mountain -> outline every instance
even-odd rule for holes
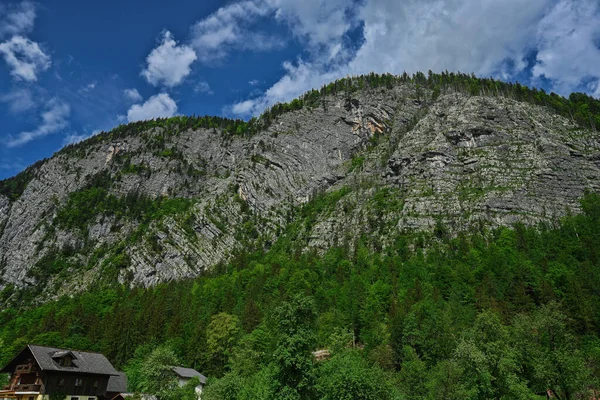
[[[586,190],[600,190],[600,136],[595,129],[598,118],[598,101],[579,94],[567,99],[523,87],[465,75],[444,73],[412,76],[370,75],[340,80],[286,104],[280,104],[248,122],[209,117],[179,117],[127,124],[66,148],[0,184],[0,290],[28,290],[37,301],[117,282],[134,286],[150,286],[162,282],[193,277],[249,249],[268,249],[285,232],[301,250],[322,252],[339,245],[355,246],[359,238],[375,249],[385,248],[398,232],[419,231],[460,232],[475,228],[551,223],[563,215],[580,212],[579,200]],[[336,199],[292,232],[288,229],[305,203],[331,193]]]
[[[130,392],[158,394],[161,400],[195,399],[194,384],[175,391],[167,372],[175,365],[195,368],[209,378],[201,396],[204,400],[261,399],[589,399],[599,397],[600,377],[600,143],[596,127],[600,125],[600,101],[579,93],[564,98],[518,85],[445,72],[441,74],[370,75],[339,80],[285,104],[278,104],[250,122],[212,117],[179,117],[127,124],[68,147],[0,184],[0,364],[7,363],[28,344],[100,352],[127,375]],[[0,373],[0,388],[9,378]]]

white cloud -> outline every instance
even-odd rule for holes
[[[90,135],[73,133],[65,136],[63,140],[63,146],[74,144],[78,143],[90,137]]]
[[[98,129],[88,133],[80,134],[72,132],[64,136],[63,141],[63,146],[67,146],[66,145],[78,143],[96,135],[102,131]]]
[[[0,38],[6,36],[18,35],[28,33],[34,28],[34,21],[36,16],[35,7],[33,3],[26,1],[20,3],[11,5],[10,4],[4,5],[0,4]]]
[[[539,45],[536,64],[533,69],[533,76],[538,77],[544,77],[551,80],[555,90],[561,94],[567,95],[581,85],[583,79],[592,79],[594,83],[590,87],[595,96],[600,96],[600,3],[596,0],[561,0],[540,22],[537,33]]]
[[[14,36],[10,39],[0,44],[0,53],[4,58],[8,65],[14,78],[18,80],[33,81],[37,81],[37,74],[42,71],[48,69],[51,64],[50,57],[44,53],[37,43],[21,36]]]
[[[199,81],[194,88],[194,92],[197,93],[202,93],[210,95],[214,94],[208,82],[204,81]]]
[[[9,110],[14,113],[21,113],[35,108],[36,104],[33,99],[33,95],[29,89],[17,89],[5,94],[0,96],[0,101],[8,104]]]
[[[588,85],[589,91],[592,95],[597,98],[600,99],[600,79],[598,79],[594,82],[590,82]]]
[[[190,74],[191,70],[190,66],[197,58],[195,51],[190,46],[184,45],[178,45],[169,31],[164,31],[162,40],[159,46],[152,50],[146,59],[147,66],[140,74],[151,84],[155,86],[162,85],[169,87],[173,87],[178,85]]]
[[[177,105],[173,99],[166,93],[160,93],[149,98],[147,101],[142,104],[135,104],[128,110],[127,117],[127,121],[132,122],[142,120],[148,120],[161,117],[172,117],[177,111]]]
[[[133,88],[129,89],[125,89],[124,92],[125,97],[134,102],[139,102],[143,99],[137,89]]]
[[[279,38],[262,33],[251,31],[248,27],[251,23],[274,12],[273,8],[268,4],[262,1],[243,1],[219,8],[216,12],[196,23],[192,28],[192,44],[196,50],[200,61],[206,63],[225,58],[233,50],[244,50],[265,51],[282,47],[285,43]]]
[[[367,0],[360,2],[349,0],[291,2],[284,0],[267,0],[271,6],[277,8],[276,15],[281,22],[287,23],[294,34],[306,40],[309,55],[304,59],[284,63],[285,74],[259,97],[234,104],[230,111],[241,115],[258,114],[265,108],[277,102],[288,101],[310,89],[344,76],[368,73],[372,71],[400,74],[405,71],[411,73],[430,70],[437,72],[449,70],[510,79],[527,68],[527,56],[535,51],[540,35],[538,27],[545,16],[550,15],[558,0],[424,0]],[[569,25],[583,24],[579,28],[589,39],[594,15],[589,4],[597,0],[560,0],[580,9],[579,15],[589,15],[588,19],[579,18]],[[576,75],[588,74],[599,62],[592,62],[591,50],[587,57],[581,59],[589,61]],[[362,40],[352,44],[348,37],[357,26],[362,27]],[[564,27],[566,21],[554,18],[551,23]],[[566,56],[563,61],[568,64],[573,60]]]
[[[276,103],[286,102],[293,98],[297,97],[311,88],[318,88],[338,77],[338,71],[326,72],[317,72],[318,68],[313,64],[300,61],[295,65],[289,62],[285,62],[283,66],[287,73],[261,96],[254,99],[247,100],[234,104],[231,108],[231,112],[238,115],[258,115],[265,109]]]
[[[248,82],[250,86],[256,86],[260,84],[260,81],[255,79],[256,80],[252,80]]]
[[[301,1],[279,0],[267,0],[268,4],[275,9],[276,18],[281,22],[286,23],[297,37],[307,40],[310,47],[322,47],[329,48],[338,45],[345,34],[355,23],[353,15],[350,11],[356,6],[355,2],[351,0],[305,0]]]
[[[96,88],[96,82],[92,82],[79,89],[82,91],[80,92],[86,93],[90,92]]]
[[[69,105],[53,97],[46,105],[46,110],[41,114],[42,122],[37,128],[31,131],[26,131],[22,132],[16,136],[9,135],[6,145],[9,147],[17,147],[44,136],[60,131],[68,126],[68,118],[70,114],[70,109]]]
[[[400,73],[405,70],[411,72],[432,70],[441,71],[446,69],[487,76],[497,72],[508,61],[517,66],[517,70],[525,66],[524,59],[535,44],[535,24],[541,19],[553,0],[530,0],[526,2],[519,0],[454,0],[446,1],[434,0],[397,2],[392,0],[371,0],[361,8],[359,17],[364,23],[364,42],[348,66],[349,73],[366,73],[371,71]]]

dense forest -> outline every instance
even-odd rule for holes
[[[340,200],[348,192],[343,190],[319,196],[302,208],[299,217],[269,250],[255,249],[239,253],[228,263],[219,265],[196,279],[163,284],[147,289],[114,285],[59,299],[37,307],[8,308],[0,312],[0,363],[5,363],[28,343],[100,351],[129,376],[130,391],[159,393],[162,399],[186,399],[192,391],[172,391],[152,375],[160,372],[160,366],[176,363],[196,368],[210,378],[202,399],[543,399],[550,391],[557,399],[589,399],[600,387],[600,194],[588,193],[581,201],[583,214],[568,216],[552,225],[487,229],[452,236],[441,224],[433,232],[398,234],[393,245],[376,252],[363,245],[334,247],[324,254],[301,251],[302,246],[294,242],[293,230],[310,222],[316,212]],[[331,355],[317,361],[312,352],[326,349]],[[17,295],[4,291],[1,296]]]

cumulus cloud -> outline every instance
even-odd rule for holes
[[[583,79],[593,80],[588,85],[590,92],[600,98],[600,3],[596,0],[561,0],[541,21],[538,26],[537,35],[539,43],[536,62],[532,72],[535,77],[545,77],[551,81],[555,90],[563,95],[567,95],[582,84]]]
[[[10,135],[6,141],[7,147],[15,147],[23,145],[31,141],[60,131],[68,126],[68,118],[70,114],[70,109],[69,105],[53,97],[46,105],[45,110],[41,115],[42,122],[35,130],[21,132],[16,136]]]
[[[149,98],[147,101],[142,104],[135,104],[128,110],[127,117],[128,122],[131,122],[143,120],[148,120],[156,118],[169,117],[173,116],[177,111],[177,103],[166,93],[160,93]]]
[[[222,59],[228,55],[230,51],[238,49],[247,50],[264,51],[282,47],[284,43],[281,39],[267,34],[253,31],[249,28],[250,24],[260,18],[270,15],[275,11],[271,5],[262,1],[243,1],[219,8],[216,12],[197,22],[192,28],[192,44],[196,50],[200,61],[206,63]]]
[[[366,0],[359,2],[348,0],[291,2],[286,0],[266,0],[280,22],[286,23],[297,37],[303,38],[308,45],[308,55],[295,61],[286,61],[283,65],[285,72],[281,78],[260,96],[236,103],[228,111],[240,115],[255,115],[274,103],[288,101],[310,89],[344,76],[378,72],[402,73],[432,70],[438,72],[445,70],[458,71],[508,80],[520,74],[530,74],[530,57],[537,52],[537,60],[532,72],[534,77],[546,77],[563,95],[587,84],[588,93],[600,94],[600,23],[600,4],[595,0],[532,0],[525,2],[518,0]],[[358,40],[347,39],[358,26],[363,36]]]
[[[323,47],[329,49],[338,46],[346,32],[355,25],[357,21],[352,11],[357,6],[357,2],[352,0],[306,0],[300,1],[278,0],[267,0],[267,4],[274,9],[277,20],[288,25],[294,35],[306,41],[312,49]]]
[[[253,99],[249,99],[235,104],[231,107],[231,112],[238,115],[255,115],[259,114],[266,108],[276,103],[286,102],[296,97],[305,92],[310,88],[317,88],[338,78],[338,71],[324,72],[314,73],[319,69],[314,64],[306,63],[301,61],[296,64],[289,62],[283,64],[286,74],[281,79],[268,89],[263,95]]]
[[[184,45],[178,45],[169,31],[164,31],[160,44],[154,49],[151,52],[146,59],[147,66],[140,74],[151,84],[155,86],[162,85],[169,87],[173,87],[178,85],[191,73],[191,65],[197,58],[195,51],[190,46]]]
[[[503,65],[515,65],[515,74],[525,67],[525,58],[535,45],[536,24],[543,16],[553,0],[530,0],[526,2],[519,0],[453,0],[445,1],[433,0],[415,1],[371,0],[360,9],[359,17],[364,23],[364,42],[348,66],[349,73],[365,73],[373,70],[397,73],[433,70],[441,71],[446,69],[487,76],[499,72]]]
[[[21,113],[35,108],[36,104],[33,98],[31,91],[27,89],[17,89],[5,94],[0,96],[0,102],[6,103],[12,113]]]
[[[143,99],[137,89],[133,88],[129,89],[125,89],[124,92],[125,97],[133,102],[139,102]]]
[[[21,36],[15,36],[4,42],[0,43],[0,53],[8,65],[12,76],[17,80],[32,81],[36,81],[38,73],[49,68],[51,64],[50,57],[46,55],[37,43]]]
[[[36,15],[34,4],[28,1],[24,1],[16,4],[0,4],[0,38],[7,36],[29,33],[33,28]]]

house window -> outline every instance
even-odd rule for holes
[[[60,360],[60,365],[63,366],[68,367],[72,366],[72,359],[69,357],[65,357]]]
[[[79,397],[72,397],[69,399],[74,400],[79,400]]]
[[[99,386],[99,382],[98,380],[94,380],[93,384],[93,388],[98,388]],[[93,400],[92,398],[91,400]]]
[[[57,385],[57,386],[61,387],[64,386],[65,382],[65,379],[63,378],[58,378]]]
[[[75,386],[78,387],[84,386],[83,385],[83,379],[81,378],[76,378],[75,382]]]

